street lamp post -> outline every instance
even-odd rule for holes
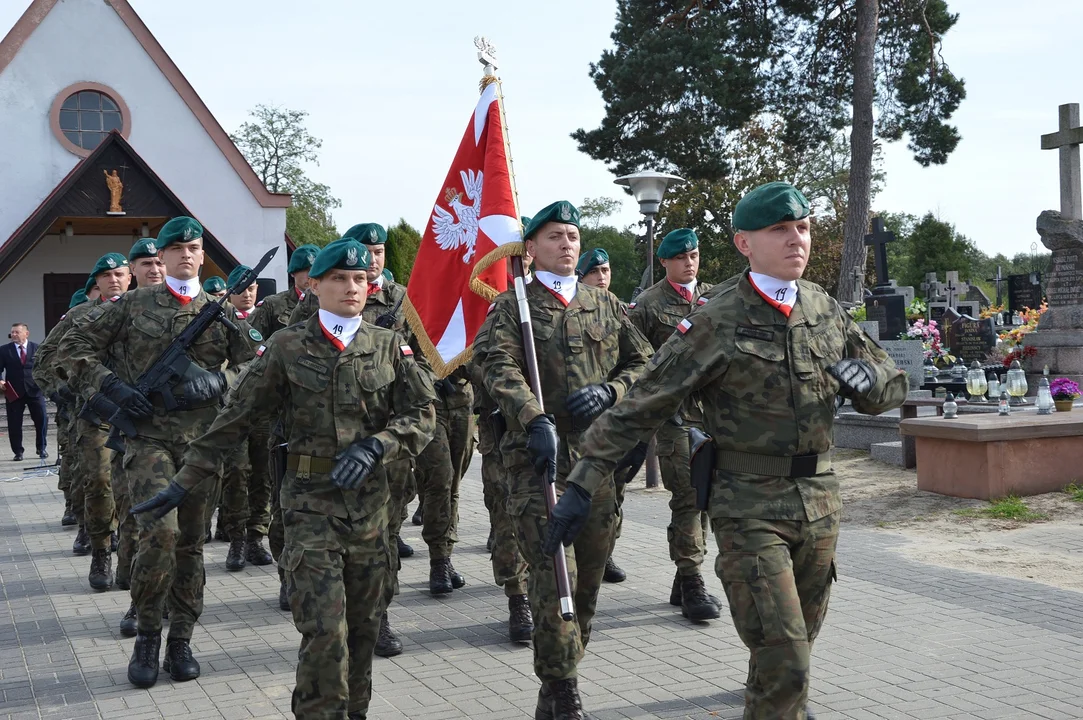
[[[667,186],[684,180],[678,176],[654,171],[642,171],[617,178],[614,183],[629,188],[635,199],[640,205],[640,211],[645,216],[647,241],[647,256],[646,287],[651,287],[654,283],[653,267],[654,259],[654,231],[655,217],[659,210]],[[646,487],[654,488],[659,485],[660,469],[656,451],[656,439],[652,436],[648,449],[646,464]]]

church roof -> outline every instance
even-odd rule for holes
[[[103,2],[114,10],[191,111],[261,206],[267,208],[285,208],[291,206],[291,196],[286,193],[273,193],[269,191],[187,80],[131,6],[127,0],[82,0]],[[0,74],[10,63],[28,38],[57,4],[59,0],[34,0],[0,43]]]

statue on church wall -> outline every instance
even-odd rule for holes
[[[104,170],[103,171],[110,194],[110,206],[108,212],[110,214],[124,214],[121,204],[121,199],[123,191],[123,184],[115,168],[111,172]]]

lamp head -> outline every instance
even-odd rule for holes
[[[620,177],[615,180],[615,184],[629,188],[637,202],[639,202],[641,214],[649,215],[656,214],[659,210],[661,201],[667,188],[674,183],[684,181],[679,176],[653,171],[642,171],[636,173]]]

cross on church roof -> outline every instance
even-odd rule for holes
[[[878,286],[889,286],[886,248],[886,244],[896,239],[894,233],[886,230],[881,216],[872,219],[872,233],[864,236],[864,245],[874,247],[875,266]]]
[[[1079,103],[1059,105],[1059,128],[1057,132],[1041,136],[1041,149],[1058,149],[1060,156],[1060,190],[1061,212],[1067,219],[1083,219],[1083,202],[1081,202],[1081,177],[1079,144],[1083,144],[1083,129],[1080,125]]]

